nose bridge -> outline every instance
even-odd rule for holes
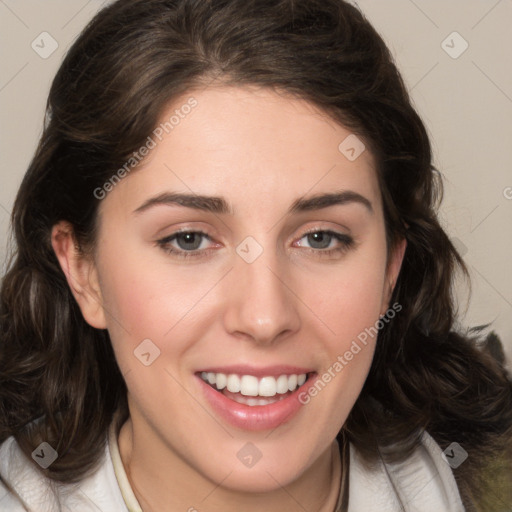
[[[278,336],[297,330],[300,324],[300,320],[293,295],[288,288],[285,266],[274,249],[254,244],[254,238],[241,243],[238,247],[231,279],[228,305],[225,318],[227,330],[231,333],[243,334],[248,336],[258,343],[272,343]]]

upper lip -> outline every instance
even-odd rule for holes
[[[251,375],[260,378],[268,376],[278,377],[281,375],[306,374],[314,372],[311,368],[287,365],[276,365],[261,367],[256,367],[248,365],[231,365],[227,366],[211,366],[201,369],[196,373],[207,372],[216,373],[244,375]]]

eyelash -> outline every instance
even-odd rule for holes
[[[159,240],[155,243],[165,252],[182,259],[193,258],[199,258],[207,256],[213,249],[208,249],[188,251],[171,248],[170,243],[176,239],[179,235],[194,234],[199,235],[204,238],[211,240],[210,236],[206,233],[200,230],[183,230],[176,232],[169,236]],[[328,257],[336,254],[341,255],[353,247],[354,243],[354,239],[347,235],[335,232],[331,230],[324,230],[315,229],[305,232],[300,239],[312,234],[316,234],[320,233],[329,235],[340,243],[339,247],[332,249],[323,249],[305,248],[310,252],[314,253],[320,257]]]

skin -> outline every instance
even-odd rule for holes
[[[94,327],[108,329],[119,365],[127,383],[130,414],[119,435],[120,453],[134,492],[145,511],[166,510],[251,511],[298,510],[333,510],[339,489],[340,465],[335,439],[360,393],[371,364],[376,339],[369,338],[368,344],[293,418],[272,431],[249,431],[234,427],[218,416],[200,392],[194,372],[201,367],[237,364],[260,366],[286,364],[312,368],[320,375],[349,349],[352,341],[387,311],[406,243],[397,244],[388,259],[383,214],[374,160],[368,149],[351,162],[337,148],[351,132],[305,101],[257,87],[211,87],[177,98],[161,116],[164,121],[193,94],[199,104],[153,149],[145,163],[123,179],[100,204],[99,234],[93,257],[81,257],[76,251],[71,227],[63,221],[53,228],[52,244],[86,321]],[[170,191],[224,197],[233,210],[233,215],[200,211],[176,205],[159,205],[137,214],[132,213],[148,199]],[[206,231],[210,237],[201,239],[202,256],[185,259],[168,253],[155,242],[181,228]],[[349,190],[359,194],[371,202],[372,211],[356,201],[290,215],[287,210],[298,197]],[[333,237],[328,249],[343,248],[327,255],[306,232],[329,230],[352,237],[353,245],[345,249]],[[148,367],[133,356],[137,346],[148,337],[160,349],[160,356]],[[234,250],[249,235],[264,249],[254,263],[247,263]],[[243,466],[236,454],[248,441],[257,446],[263,456],[253,468]],[[184,250],[177,240],[167,245]]]

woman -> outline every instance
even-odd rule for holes
[[[45,132],[14,204],[13,223],[18,250],[2,283],[0,366],[0,471],[4,492],[0,510],[271,510],[484,510],[485,498],[481,474],[490,459],[510,441],[512,384],[502,365],[466,335],[454,331],[455,314],[450,292],[453,273],[464,264],[437,221],[435,208],[441,193],[425,128],[411,105],[402,80],[383,41],[356,8],[339,0],[270,1],[122,0],[101,11],[72,46],[51,87]]]

